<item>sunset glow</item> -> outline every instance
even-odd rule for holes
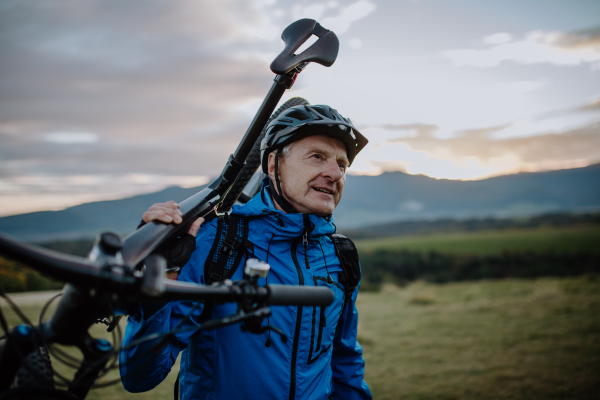
[[[350,119],[371,141],[352,166],[349,173],[375,175],[387,171],[400,171],[443,179],[471,180],[506,174],[581,167],[600,162],[600,2],[559,0],[542,12],[538,3],[511,0],[504,2],[480,2],[473,0],[450,0],[446,2],[379,0],[349,0],[329,2],[287,0],[214,2],[204,4],[131,0],[126,5],[59,0],[45,6],[38,2],[12,2],[0,12],[2,55],[0,67],[0,216],[63,207],[96,200],[113,199],[160,190],[172,185],[190,187],[202,184],[220,173],[229,155],[233,152],[272,82],[269,63],[282,50],[281,31],[299,18],[313,18],[338,34],[342,48],[332,68],[310,64],[281,102],[300,95],[313,104],[328,104]]]

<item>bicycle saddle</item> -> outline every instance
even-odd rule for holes
[[[285,48],[275,59],[270,65],[270,69],[276,74],[283,75],[302,64],[309,62],[315,62],[327,67],[331,66],[337,58],[339,47],[339,41],[335,33],[322,27],[319,23],[311,19],[300,19],[287,27],[283,32],[281,37],[285,44]],[[293,53],[313,34],[320,38],[307,49],[298,55]]]

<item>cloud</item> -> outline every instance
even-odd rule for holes
[[[440,56],[451,61],[454,66],[494,67],[505,61],[511,61],[523,64],[545,63],[574,66],[584,64],[591,64],[595,66],[600,60],[600,28],[574,32],[557,32],[535,31],[529,32],[524,39],[517,41],[511,41],[511,36],[506,33],[500,33],[484,37],[484,42],[493,46],[486,49],[459,49],[443,51]]]
[[[490,176],[528,171],[550,170],[586,166],[600,161],[600,122],[595,122],[584,126],[559,132],[549,132],[532,137],[515,137],[499,140],[494,137],[500,132],[510,128],[513,124],[464,130],[453,137],[443,139],[436,137],[437,126],[430,124],[412,124],[416,135],[406,136],[407,125],[371,127],[364,129],[366,135],[372,140],[365,150],[358,155],[351,169],[353,173],[377,174],[384,171],[399,170],[414,174],[425,174],[433,177],[452,179],[478,179]]]
[[[592,101],[587,104],[576,109],[575,111],[600,111],[600,98],[597,99]]]
[[[572,50],[582,49],[587,50],[592,49],[597,51],[600,50],[600,28],[594,28],[596,29],[591,29],[574,32],[558,33],[549,36],[548,39],[555,45],[562,48]]]
[[[474,138],[478,139],[481,138],[490,138],[496,133],[507,129],[514,125],[512,124],[505,124],[499,126],[480,128],[471,129],[463,130],[457,132],[457,137],[466,138]]]
[[[360,0],[357,2],[352,4],[347,7],[343,8],[338,16],[323,19],[322,25],[340,35],[348,31],[352,22],[357,21],[365,17],[373,11],[375,10],[376,6],[371,1],[365,0]]]
[[[109,5],[99,0],[86,1],[60,0],[52,2],[9,2],[2,5],[0,41],[4,54],[0,60],[0,169],[1,188],[0,207],[6,210],[17,205],[5,196],[25,190],[50,198],[68,200],[68,193],[81,200],[84,187],[88,194],[111,198],[172,184],[186,185],[195,176],[215,176],[221,171],[228,156],[233,152],[272,82],[273,75],[268,67],[273,55],[283,49],[280,33],[292,20],[294,10],[320,20],[328,28],[342,34],[376,7],[368,0],[316,3],[306,7],[291,3],[277,4],[273,1],[181,2],[172,4],[157,0],[132,0]],[[84,184],[88,182],[105,182],[106,177],[124,184]],[[361,47],[356,38],[351,45]]]
[[[362,43],[363,44],[361,40],[356,38],[352,38],[354,39],[350,39],[348,43],[349,43],[350,47],[354,49],[358,49],[362,47]]]
[[[233,152],[252,117],[240,111],[239,106],[262,98],[272,83],[272,74],[262,54],[281,50],[280,29],[269,42],[259,34],[276,25],[271,22],[271,3],[240,1],[168,4],[158,0],[134,0],[108,5],[102,1],[61,0],[52,2],[8,2],[2,5],[0,43],[3,53],[0,64],[0,206],[4,214],[20,205],[34,203],[21,201],[27,193],[35,194],[40,205],[61,199],[63,207],[72,204],[75,199],[110,198],[159,189],[165,185],[187,185],[197,177],[214,176],[220,172],[229,154]]]
[[[484,43],[489,44],[495,45],[504,43],[508,42],[512,40],[512,36],[510,34],[503,32],[499,33],[498,33],[486,36],[483,40]]]
[[[10,215],[38,210],[58,210],[70,206],[92,201],[117,199],[142,193],[148,193],[157,191],[169,186],[195,187],[208,183],[208,177],[195,175],[128,174],[109,174],[75,175],[39,174],[35,175],[22,175],[12,180],[6,180],[0,177],[0,195],[5,202],[9,203],[11,207],[1,207],[0,216]]]
[[[360,0],[343,7],[339,2],[316,3],[310,4],[306,6],[302,5],[296,5],[293,10],[294,19],[309,18],[317,20],[326,28],[333,31],[338,35],[342,35],[348,31],[352,23],[362,19],[368,15],[376,9],[375,5],[372,1],[366,0]]]
[[[89,132],[52,132],[46,134],[44,139],[48,142],[64,144],[89,144],[97,142],[98,138],[97,135]]]
[[[426,137],[432,137],[435,133],[439,131],[439,127],[437,125],[427,124],[422,124],[416,123],[414,124],[400,124],[396,125],[390,124],[378,126],[379,128],[394,132],[397,139],[407,138]]]
[[[109,5],[104,1],[55,0],[51,2],[3,1],[0,14],[0,72],[0,187],[7,188],[0,196],[0,210],[26,203],[27,192],[40,204],[60,200],[65,206],[75,199],[114,198],[140,191],[155,190],[153,185],[184,184],[195,177],[218,175],[228,155],[233,152],[273,80],[268,63],[284,47],[279,35],[288,24],[300,17],[317,18],[324,26],[344,35],[338,65],[329,70],[318,67],[307,69],[285,99],[302,93],[310,102],[332,104],[356,121],[367,121],[382,140],[373,140],[370,150],[384,155],[375,169],[375,152],[356,164],[357,170],[370,172],[390,168],[427,171],[418,167],[428,165],[457,174],[464,168],[467,177],[478,176],[469,165],[489,167],[487,154],[470,159],[456,147],[460,137],[479,136],[473,127],[499,127],[506,121],[516,121],[490,135],[511,133],[504,140],[515,140],[535,126],[535,133],[543,137],[551,132],[565,132],[583,124],[581,120],[565,125],[549,118],[545,124],[526,115],[540,115],[550,107],[568,109],[594,94],[587,77],[568,77],[569,90],[563,90],[556,76],[540,74],[492,76],[481,70],[476,74],[430,59],[431,52],[439,53],[441,44],[471,32],[466,24],[448,36],[430,13],[423,13],[420,21],[396,23],[400,2],[378,2],[371,0],[315,1],[234,0],[205,2],[166,2],[162,0],[130,0]],[[476,51],[491,51],[499,46],[527,42],[536,48],[546,46],[553,52],[581,55],[596,45],[594,33],[577,32],[552,38],[545,33],[537,39],[498,30],[491,33]],[[372,73],[374,65],[389,65],[391,73]],[[471,150],[476,151],[485,145],[477,138]],[[592,119],[592,105],[581,113]],[[6,200],[12,191],[23,197]],[[489,173],[500,170],[490,166]]]

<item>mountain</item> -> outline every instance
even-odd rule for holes
[[[342,229],[351,229],[396,221],[419,220],[431,220],[445,218],[461,219],[483,217],[496,217],[500,218],[537,215],[550,212],[580,212],[600,209],[600,163],[588,167],[555,171],[507,175],[476,181],[439,180],[420,175],[411,175],[400,172],[391,172],[376,176],[348,176],[342,200],[334,214],[336,225]],[[60,211],[45,211],[0,218],[0,231],[22,240],[36,242],[90,238],[103,231],[109,230],[125,234],[135,229],[139,223],[142,213],[153,203],[171,200],[182,201],[198,191],[203,187],[187,189],[172,187],[159,192],[118,200],[87,203]]]
[[[343,199],[333,215],[340,227],[351,228],[403,220],[428,220],[444,218],[454,218],[491,217],[502,218],[535,215],[551,212],[567,212],[590,211],[600,208],[600,163],[588,167],[544,172],[512,174],[475,181],[439,180],[421,175],[410,175],[399,172],[384,173],[378,176],[349,176],[344,190]]]
[[[42,242],[60,240],[69,240],[93,238],[99,233],[106,231],[111,231],[126,234],[132,232],[139,225],[142,215],[146,209],[154,203],[172,200],[181,201],[196,193],[206,186],[192,188],[171,187],[158,192],[136,196],[119,200],[103,201],[82,204],[59,211],[43,211],[4,217],[0,218],[0,232],[8,234],[20,240],[32,242]]]

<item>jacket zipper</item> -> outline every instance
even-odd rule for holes
[[[308,233],[305,227],[305,231],[303,237],[304,254],[305,262],[305,267],[308,269],[310,269],[310,265],[308,259],[307,253],[308,239]]]
[[[296,323],[293,346],[291,372],[291,382],[290,387],[289,400],[293,400],[295,397],[296,381],[296,373],[297,355],[300,332],[302,317],[302,306],[298,306]],[[305,268],[310,269],[307,252],[308,240],[308,236],[311,230],[311,223],[308,214],[303,215],[304,230],[302,238],[304,248]],[[292,259],[296,267],[299,279],[299,285],[304,285],[304,279],[302,271],[297,259],[297,248],[300,238],[293,239],[291,251]]]
[[[302,306],[298,306],[297,311],[296,325],[295,329],[291,365],[291,379],[289,396],[289,400],[293,400],[295,398],[296,380],[296,373],[297,355],[302,317]],[[291,252],[292,259],[297,270],[300,286],[304,285],[304,279],[302,271],[297,259],[297,248],[300,238],[295,238],[292,243]]]
[[[304,252],[305,264],[306,269],[310,269],[310,265],[308,260],[307,251],[308,242],[309,228],[311,225],[310,219],[308,215],[304,213],[303,217],[304,229],[302,240],[303,239]]]
[[[325,307],[321,307],[320,318],[319,325],[319,329],[316,348],[318,352],[319,351],[321,350],[321,343],[323,331],[324,327],[326,327]]]

